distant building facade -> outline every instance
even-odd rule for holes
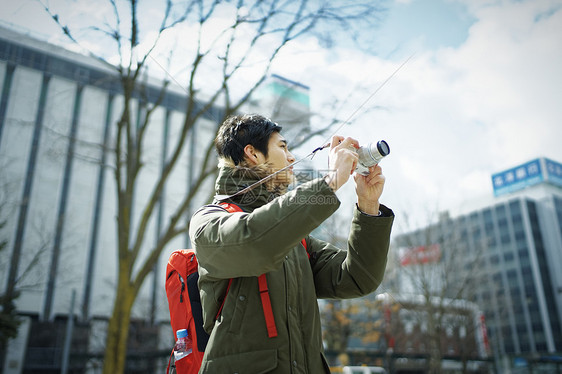
[[[403,369],[428,367],[428,357],[432,349],[432,340],[439,341],[438,349],[443,360],[442,369],[446,370],[455,368],[459,371],[465,363],[468,372],[487,372],[490,365],[486,362],[490,354],[486,325],[481,311],[476,304],[463,300],[442,299],[434,296],[428,301],[423,296],[401,295],[384,293],[377,295],[376,299],[382,312],[382,329],[387,352],[398,357],[409,357],[410,359],[395,360],[392,368],[396,370]],[[435,330],[428,315],[433,312],[441,314],[439,318],[443,323]]]
[[[3,294],[10,286],[20,293],[15,305],[24,321],[18,338],[11,341],[4,365],[4,373],[35,372],[60,369],[67,319],[74,301],[73,313],[78,317],[72,344],[75,353],[102,354],[106,323],[113,305],[117,270],[115,217],[116,213],[115,188],[111,142],[123,103],[119,79],[114,69],[93,58],[83,56],[6,29],[0,28],[0,166],[5,206],[1,213],[6,225],[1,233],[8,238],[7,248],[1,254],[2,275],[0,285]],[[160,341],[162,349],[169,344],[172,333],[153,327],[169,319],[164,286],[165,263],[171,250],[185,247],[189,240],[184,235],[172,242],[139,295],[132,316],[132,333],[151,342]],[[157,124],[146,145],[151,155],[141,178],[151,179],[160,172],[166,142],[172,139],[183,118],[186,96],[182,90],[170,88],[153,117]],[[208,130],[214,128],[218,115],[210,111],[189,136],[188,145],[178,171],[167,186],[166,195],[161,202],[161,214],[165,217],[173,212],[173,203],[186,193],[192,177],[189,165],[197,163],[198,154],[193,151],[194,140],[207,141],[215,135]],[[159,86],[147,84],[147,105],[158,96]],[[149,229],[147,242],[152,243],[160,230],[156,222]],[[142,99],[138,96],[132,106],[138,111],[144,110]],[[138,196],[148,192],[138,190]]]
[[[283,136],[289,141],[289,145],[301,143],[310,132],[310,88],[302,83],[294,81],[272,73],[252,97],[248,106],[249,111],[256,112],[274,119],[283,127]]]
[[[76,318],[72,340],[73,354],[99,358],[89,360],[88,368],[93,370],[101,364],[105,338],[105,330],[114,300],[117,270],[116,202],[110,144],[123,103],[120,84],[114,68],[95,59],[71,52],[0,26],[0,157],[2,209],[0,219],[6,223],[1,232],[2,238],[7,237],[7,247],[0,254],[0,290],[2,294],[12,285],[21,293],[16,302],[18,312],[24,320],[17,338],[11,341],[2,372],[7,373],[54,371],[60,370],[68,316],[72,313]],[[170,251],[189,246],[188,234],[175,238],[166,248],[152,274],[143,285],[133,309],[130,337],[132,350],[143,351],[135,342],[148,342],[154,356],[170,350],[172,336],[164,284],[164,270]],[[151,118],[155,122],[144,146],[148,156],[140,176],[141,180],[152,181],[161,172],[170,142],[174,140],[185,116],[186,93],[180,87],[169,87],[163,100]],[[204,155],[197,151],[201,144],[207,144],[214,138],[217,122],[222,116],[222,108],[214,107],[207,111],[188,135],[187,146],[159,204],[159,217],[167,219],[187,192],[196,171],[192,169]],[[160,87],[150,81],[145,86],[146,96],[136,98],[133,107],[137,114],[157,99]],[[161,220],[156,220],[148,227],[147,246],[155,242],[161,229]],[[151,192],[141,184],[137,192],[139,203],[131,208],[134,215],[141,215],[142,197]],[[214,181],[210,181],[191,209],[204,203],[213,187]],[[307,90],[298,92],[297,111],[306,111],[302,101],[309,98]],[[129,372],[154,370],[132,361],[128,367]],[[252,107],[259,112],[259,101]]]
[[[562,164],[545,158],[539,158],[492,176],[495,199],[474,211],[452,218],[445,214],[434,225],[399,236],[396,240],[397,246],[406,249],[397,263],[404,265],[411,264],[412,258],[431,259],[436,270],[440,268],[451,251],[451,245],[443,241],[447,233],[457,232],[458,236],[450,242],[463,250],[455,254],[470,272],[459,271],[459,276],[466,276],[471,289],[470,300],[476,303],[485,314],[490,344],[493,354],[502,357],[559,357],[562,352],[562,274],[560,265],[562,261]],[[400,279],[401,266],[397,265],[390,282],[393,288],[411,288],[411,284]],[[416,255],[414,251],[434,246],[432,250],[426,250]],[[437,290],[441,285],[436,281],[434,285]]]

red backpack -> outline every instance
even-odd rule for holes
[[[173,252],[169,258],[166,271],[166,281],[165,285],[167,296],[174,339],[176,331],[180,329],[187,329],[192,341],[192,353],[172,364],[173,350],[168,364],[167,373],[174,367],[177,374],[195,374],[199,371],[209,336],[203,328],[203,316],[198,284],[198,263],[194,249],[181,249]],[[258,276],[259,289],[269,338],[277,337],[277,332],[268,289],[266,275]],[[241,208],[233,204],[223,203],[219,205],[230,213],[237,212],[244,212]],[[223,302],[218,311],[217,318],[220,314],[232,282],[230,278]],[[306,242],[303,238],[301,242],[306,249]]]

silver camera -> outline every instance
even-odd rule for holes
[[[381,140],[376,143],[371,143],[356,150],[359,158],[358,163],[356,170],[359,173],[363,175],[369,175],[369,167],[373,166],[377,164],[385,157],[390,153],[389,147],[386,141]]]

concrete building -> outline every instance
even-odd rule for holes
[[[443,359],[441,365],[444,372],[456,370],[461,371],[464,363],[468,372],[489,372],[490,364],[486,361],[490,354],[486,328],[482,312],[475,303],[460,299],[441,299],[437,297],[433,297],[427,300],[422,296],[403,295],[391,295],[387,293],[377,295],[377,301],[382,303],[382,325],[385,351],[392,354],[396,357],[392,366],[395,371],[407,372],[407,368],[418,370],[424,369],[430,372],[428,359],[432,349],[432,343],[436,345],[437,339],[440,344],[437,348]],[[436,316],[444,324],[438,329],[432,328]],[[433,317],[429,316],[432,311]]]
[[[75,316],[71,363],[94,372],[101,365],[106,327],[115,296],[117,254],[115,181],[112,167],[114,163],[110,146],[123,103],[120,84],[114,68],[96,59],[71,52],[0,26],[0,157],[2,210],[0,217],[6,224],[1,233],[8,240],[6,248],[0,254],[0,289],[3,294],[12,285],[21,293],[15,306],[23,321],[18,337],[10,342],[3,370],[8,373],[60,371],[69,315]],[[164,282],[164,271],[170,251],[190,245],[187,235],[180,235],[169,244],[139,294],[133,310],[130,337],[130,349],[165,357],[173,345]],[[151,131],[144,146],[146,154],[140,186],[136,193],[137,204],[131,208],[134,215],[139,216],[153,179],[159,175],[171,142],[177,134],[185,116],[186,92],[180,87],[169,87],[162,102],[153,114]],[[187,146],[159,204],[159,219],[152,220],[148,228],[147,247],[156,241],[163,221],[170,217],[180,200],[187,192],[197,170],[192,170],[204,155],[197,148],[213,139],[222,110],[215,107],[207,111],[188,135]],[[139,95],[133,104],[139,119],[144,104],[154,102],[160,93],[158,83],[147,80],[145,102]],[[194,205],[198,206],[208,199],[214,181],[209,181]],[[128,363],[128,372],[154,370],[134,360]],[[304,111],[302,101],[309,92],[298,92],[298,112]],[[254,109],[259,109],[259,102],[254,102]]]
[[[250,111],[257,111],[271,118],[275,118],[276,121],[283,126],[283,135],[288,140],[289,145],[301,143],[305,137],[309,135],[310,129],[310,119],[311,115],[310,110],[309,87],[299,82],[294,81],[278,75],[272,74],[256,93],[250,103],[249,108]]]
[[[116,213],[115,190],[110,143],[123,101],[118,78],[114,69],[93,58],[83,56],[3,28],[0,32],[0,84],[2,91],[0,102],[0,167],[2,171],[3,195],[8,205],[2,213],[7,222],[2,234],[8,237],[7,249],[1,254],[3,267],[0,282],[3,292],[12,285],[21,293],[16,304],[18,312],[24,319],[19,338],[11,341],[3,372],[39,371],[60,368],[67,318],[70,312],[74,293],[80,340],[73,342],[73,347],[83,353],[103,353],[104,329],[113,304],[117,268],[115,219]],[[184,109],[185,93],[177,87],[170,88],[152,120],[162,123],[147,137],[148,161],[141,177],[148,181],[160,172],[166,141],[174,136],[181,123]],[[133,331],[140,329],[150,321],[157,325],[169,319],[163,283],[165,264],[170,250],[187,246],[187,236],[182,236],[171,243],[139,295],[133,313]],[[165,217],[171,213],[174,205],[187,190],[192,176],[190,166],[197,163],[192,141],[210,141],[217,116],[211,110],[192,133],[180,167],[167,187],[161,213]],[[148,326],[144,336],[146,341],[160,341],[162,349],[169,345],[167,334]],[[159,231],[159,222],[154,222],[149,229],[147,243],[153,243]],[[148,97],[157,98],[158,86],[148,84]],[[137,213],[143,204],[142,196],[148,192],[141,189],[138,193]],[[133,105],[138,111],[143,109],[138,99]]]
[[[414,258],[432,259],[423,265],[420,261],[417,266],[432,266],[435,271],[451,264],[450,257],[456,257],[459,271],[454,274],[458,277],[466,276],[467,292],[462,293],[481,308],[485,314],[491,348],[495,356],[504,358],[511,365],[518,360],[530,358],[546,361],[559,359],[562,352],[562,274],[559,269],[562,262],[562,164],[545,158],[539,158],[513,168],[492,175],[495,197],[470,211],[453,218],[444,213],[438,222],[430,226],[398,237],[395,244],[406,249],[402,261],[411,259],[413,251],[423,248],[436,248],[440,253],[435,257],[435,250],[427,251],[420,257],[419,253]],[[411,287],[408,281],[400,280],[398,274],[405,269],[398,266],[394,272],[393,287],[398,289]],[[444,285],[437,280],[430,284],[437,290]],[[456,291],[453,286],[447,290],[450,294]],[[454,237],[447,239],[454,232]]]

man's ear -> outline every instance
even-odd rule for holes
[[[245,157],[249,163],[253,165],[257,165],[261,163],[260,155],[261,156],[262,155],[260,151],[256,150],[254,146],[249,144],[244,147],[244,151]]]

